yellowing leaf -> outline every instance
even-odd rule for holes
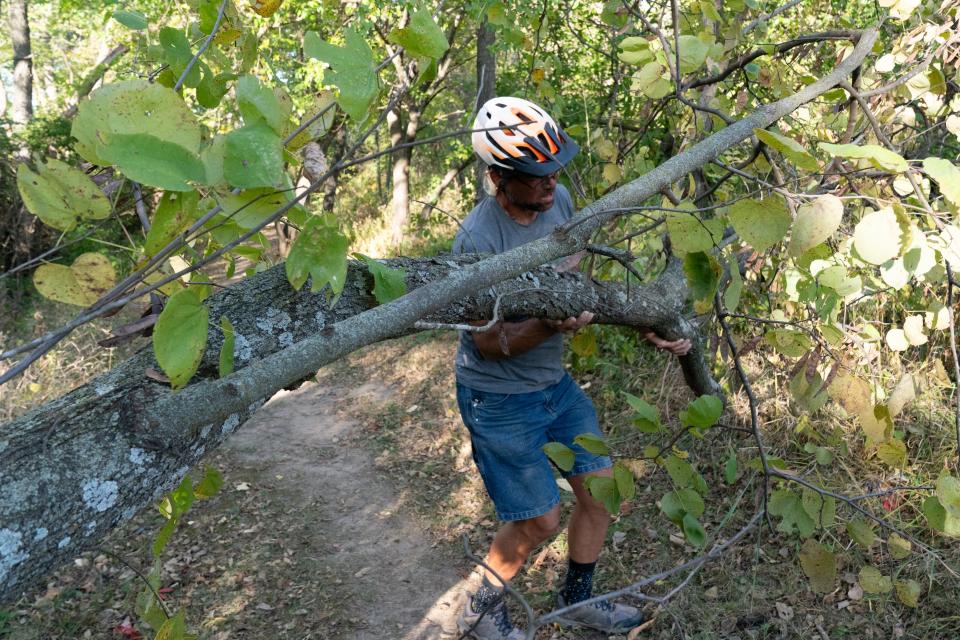
[[[250,4],[253,10],[258,14],[265,17],[268,17],[274,14],[279,8],[282,3],[282,0],[250,0]]]
[[[906,373],[900,380],[892,391],[888,400],[888,406],[891,418],[895,418],[901,411],[905,405],[915,399],[916,396],[917,384],[912,374]]]
[[[912,543],[908,540],[895,533],[891,533],[891,534],[887,541],[889,551],[892,557],[899,560],[906,558],[910,555],[912,548]]]
[[[735,202],[728,211],[728,218],[740,237],[757,251],[762,252],[785,238],[792,222],[792,218],[782,197],[778,195],[773,195],[763,200],[745,199]]]
[[[892,208],[888,207],[866,214],[856,226],[854,234],[854,245],[858,254],[864,261],[876,265],[880,265],[894,258],[899,254],[902,243],[902,233],[898,218]]]
[[[879,145],[866,145],[819,143],[819,147],[831,155],[838,157],[868,160],[875,168],[892,172],[901,173],[908,169],[907,162],[902,156]]]
[[[873,405],[870,387],[866,381],[849,373],[843,373],[836,377],[828,392],[832,398],[841,404],[848,414],[857,415],[866,410],[872,411]]]
[[[897,597],[903,604],[912,608],[917,608],[919,599],[922,594],[922,586],[916,581],[911,579],[906,581],[897,581],[895,585]]]
[[[896,469],[902,468],[906,466],[907,458],[907,452],[905,444],[901,441],[896,439],[892,439],[877,446],[877,456],[886,464],[890,467]]]
[[[674,212],[667,213],[667,229],[670,236],[672,249],[679,254],[699,252],[709,252],[721,241],[723,234],[723,225],[721,220],[717,219],[702,220],[695,212]],[[690,207],[689,203],[685,203],[681,208]]]
[[[923,160],[923,168],[926,173],[937,182],[941,192],[947,200],[956,206],[960,206],[960,170],[952,163],[948,160],[941,158],[933,157],[929,157]]]
[[[51,158],[45,163],[37,166],[38,171],[34,173],[25,163],[19,166],[17,172],[17,186],[26,208],[49,226],[64,231],[69,231],[75,227],[78,219],[89,220],[97,220],[109,217],[112,205],[100,189],[84,172],[56,159]]]
[[[619,166],[615,162],[604,163],[602,174],[605,181],[610,184],[618,183],[622,176],[622,172]]]
[[[885,339],[887,346],[894,351],[906,351],[909,347],[909,343],[902,329],[896,328],[898,329],[892,329],[887,332]]]
[[[920,315],[912,315],[905,318],[903,329],[905,337],[911,346],[916,346],[926,344],[928,340],[923,331],[924,318]]]
[[[116,283],[116,273],[108,258],[100,253],[90,252],[79,255],[70,267],[56,264],[43,264],[34,272],[33,281],[37,289],[43,296],[56,301],[81,306],[88,306],[94,303]]]
[[[798,257],[806,251],[823,242],[831,236],[840,226],[843,214],[843,203],[839,198],[831,194],[825,194],[813,201],[799,207],[793,226],[788,253],[793,257]]]
[[[347,272],[346,251],[350,241],[339,232],[336,219],[331,215],[311,217],[304,228],[295,240],[285,264],[286,274],[291,285],[298,290],[302,287],[308,277],[312,277],[312,291],[318,291],[328,284],[333,298],[337,299],[344,286]]]
[[[867,565],[863,567],[859,573],[859,582],[864,592],[876,594],[888,593],[892,588],[891,579],[887,576],[883,576],[879,570],[875,567]]]
[[[817,593],[828,593],[833,591],[837,573],[836,562],[834,554],[810,537],[805,542],[800,553],[800,563],[805,575],[810,579],[811,590]]]
[[[868,448],[884,442],[890,438],[892,431],[892,420],[890,416],[888,408],[884,405],[877,405],[871,409],[867,409],[858,414],[861,426],[866,436],[867,444]]]
[[[705,62],[706,58],[709,53],[711,45],[701,40],[697,36],[691,35],[682,35],[678,37],[679,46],[680,68],[680,73],[691,73],[699,69]]]
[[[955,477],[944,474],[937,479],[936,486],[936,496],[942,506],[949,515],[954,518],[960,518],[960,481]]]

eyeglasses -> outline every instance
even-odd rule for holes
[[[558,180],[559,170],[550,174],[543,176],[536,176],[517,172],[512,177],[513,179],[522,183],[529,188],[545,187]]]

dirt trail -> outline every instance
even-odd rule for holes
[[[332,388],[307,383],[297,391],[278,393],[221,449],[226,462],[257,470],[261,477],[269,480],[269,491],[302,504],[302,520],[315,523],[311,529],[312,542],[307,544],[317,557],[324,573],[335,577],[332,589],[349,589],[341,617],[352,627],[335,637],[354,640],[401,638],[405,640],[434,640],[455,637],[455,620],[464,598],[464,559],[449,557],[410,515],[398,509],[399,495],[388,480],[380,476],[373,459],[363,447],[346,443],[358,434],[359,425],[348,410],[360,404],[383,404],[391,398],[391,390],[368,383],[354,389]]]

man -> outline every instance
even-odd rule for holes
[[[503,526],[497,532],[485,563],[504,580],[512,580],[534,548],[557,532],[560,523],[559,492],[550,463],[541,446],[557,440],[576,452],[574,467],[565,475],[577,498],[568,531],[569,564],[565,587],[557,594],[558,607],[577,603],[591,597],[593,572],[611,519],[605,509],[585,488],[584,479],[589,475],[611,476],[611,459],[594,455],[573,444],[575,436],[588,432],[601,435],[595,408],[562,366],[563,334],[575,332],[590,322],[594,314],[586,311],[562,321],[523,318],[504,320],[488,332],[462,332],[456,360],[457,396],[462,418],[471,435],[473,456]],[[538,105],[519,98],[495,97],[482,106],[474,123],[473,148],[489,168],[489,177],[495,192],[468,215],[454,242],[454,251],[499,253],[544,236],[575,214],[568,191],[557,182],[558,172],[579,151],[577,146]],[[457,625],[479,640],[520,640],[525,634],[511,624],[502,596],[503,584],[487,569],[480,587],[469,599]],[[562,624],[582,626],[610,633],[627,631],[641,623],[644,617],[635,607],[605,602],[577,608],[560,620]],[[648,331],[646,337],[659,347],[681,356],[690,349],[689,340],[667,341]]]

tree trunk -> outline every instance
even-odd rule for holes
[[[750,137],[755,128],[765,128],[838,84],[860,66],[877,39],[876,29],[863,30],[853,51],[825,77],[774,103],[762,107],[581,210],[572,224],[540,239],[474,263],[464,256],[393,262],[406,269],[409,294],[372,308],[370,274],[354,264],[337,306],[327,310],[325,292],[292,291],[279,267],[212,297],[210,340],[195,381],[175,393],[146,375],[155,366],[149,349],[92,382],[0,428],[0,570],[0,601],[9,601],[56,566],[95,544],[105,532],[174,485],[193,463],[224,439],[273,393],[314,374],[316,369],[359,348],[412,330],[418,320],[432,316],[463,321],[489,317],[496,299],[502,299],[503,312],[561,319],[585,309],[598,311],[596,321],[650,327],[667,339],[690,337],[695,345],[681,361],[687,381],[698,393],[720,391],[704,365],[702,345],[693,329],[678,312],[686,289],[680,270],[673,263],[651,286],[632,288],[633,297],[608,282],[589,287],[578,274],[558,274],[549,269],[530,270],[586,248],[596,231]],[[223,379],[214,378],[222,338],[218,319],[225,313],[236,327],[236,371]]]
[[[480,106],[488,100],[496,96],[496,60],[495,55],[491,48],[495,42],[495,33],[485,18],[477,31],[477,44],[476,71],[478,92],[474,113],[478,111]],[[484,186],[486,167],[483,162],[478,162],[476,169],[476,183],[477,187],[476,202],[478,203],[486,197]]]
[[[27,0],[9,0],[8,13],[10,35],[13,51],[14,73],[12,99],[12,120],[16,123],[21,125],[25,124],[32,118],[33,112],[32,92],[33,76],[31,47]]]
[[[412,147],[405,147],[391,154],[393,160],[392,173],[392,193],[388,229],[392,246],[398,247],[402,241],[409,219],[409,173],[412,151]],[[418,129],[420,115],[419,111],[411,110],[407,112],[407,121],[405,126],[398,111],[392,111],[388,113],[387,119],[390,135],[390,143],[393,147],[415,140]]]
[[[181,410],[168,411],[162,407],[183,405],[183,395],[147,375],[159,369],[148,347],[131,359],[76,390],[0,428],[0,572],[0,602],[18,599],[20,592],[60,564],[96,543],[105,533],[177,484],[189,468],[243,424],[272,392],[223,414],[200,415],[188,408],[186,421]],[[236,328],[235,360],[238,371],[312,335],[341,333],[337,324],[378,305],[370,293],[373,280],[365,266],[352,262],[344,291],[333,310],[326,305],[327,292],[293,291],[281,265],[239,283],[210,299],[210,339],[197,378],[214,381],[222,342],[219,320],[225,314]],[[502,314],[565,318],[587,309],[600,310],[595,321],[636,326],[659,326],[663,332],[693,332],[679,313],[687,290],[682,272],[676,261],[652,286],[632,287],[629,300],[625,289],[615,284],[593,285],[580,275],[543,268],[466,298],[433,315],[429,320],[451,323],[489,318],[499,296]],[[470,256],[444,256],[436,258],[387,260],[388,265],[405,269],[411,290],[443,278],[478,258]],[[701,393],[712,389],[713,380],[693,355],[684,366],[701,369]],[[362,341],[370,342],[411,332],[411,328],[396,326]],[[344,352],[330,351],[330,362],[353,349]]]

